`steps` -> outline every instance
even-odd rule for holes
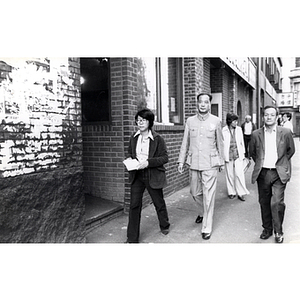
[[[119,203],[114,202],[109,200],[105,200],[101,198],[89,195],[85,195],[85,213],[86,231],[88,232],[96,227],[105,223],[110,220],[123,214],[123,206]]]

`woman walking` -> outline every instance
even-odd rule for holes
[[[163,138],[152,129],[154,121],[154,115],[150,109],[141,109],[135,116],[135,122],[138,127],[138,131],[132,135],[129,142],[128,153],[126,161],[136,166],[129,172],[129,181],[131,184],[131,194],[129,214],[129,219],[127,231],[127,243],[138,243],[139,241],[142,204],[142,200],[145,189],[149,192],[157,213],[161,233],[165,235],[169,233],[169,229],[170,225],[166,205],[163,194],[163,188],[166,184],[166,178],[164,164],[168,162],[168,155],[166,146]]]
[[[228,196],[231,199],[235,198],[237,194],[239,200],[245,201],[245,195],[250,194],[246,187],[245,180],[243,160],[245,159],[245,149],[244,144],[243,133],[241,127],[237,126],[238,118],[236,114],[232,113],[228,113],[226,119],[226,126],[222,130],[224,141],[224,155],[225,163],[226,181]]]

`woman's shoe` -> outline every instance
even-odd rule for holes
[[[205,241],[206,240],[210,239],[211,235],[210,233],[202,233],[202,237]]]
[[[246,200],[244,195],[239,196],[238,194],[238,199],[242,201],[245,201]]]
[[[199,215],[198,215],[195,221],[195,223],[200,224],[198,223],[202,223],[203,219],[203,217],[202,217]]]

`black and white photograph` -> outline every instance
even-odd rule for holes
[[[208,47],[199,10],[199,22],[191,23],[200,27],[193,35],[186,27],[175,26],[176,33],[171,32],[173,18],[167,17],[169,31],[149,34],[136,30],[144,22],[154,22],[156,9],[149,8],[148,21],[137,18],[136,26],[119,26],[119,36],[104,37],[107,26],[103,26],[93,35],[95,28],[83,27],[74,35],[71,26],[74,21],[85,27],[88,18],[74,20],[62,28],[47,26],[49,51],[34,47],[0,52],[0,247],[3,265],[4,299],[76,299],[99,297],[110,299],[191,299],[196,297],[214,299],[264,299],[268,297],[293,299],[298,297],[296,281],[299,266],[300,222],[300,51],[286,52],[260,48],[261,40],[237,31],[231,26],[213,30],[215,48]],[[264,32],[262,40],[275,46],[281,42],[290,45],[279,32],[277,36],[270,33],[276,27],[268,25],[255,30]],[[236,27],[242,26],[242,9],[236,17]],[[239,48],[224,47],[235,37]],[[157,50],[166,40],[167,35],[170,42],[164,51]],[[59,29],[63,37],[55,41]],[[63,50],[63,38],[69,46]],[[32,284],[38,288],[34,291],[29,291]],[[248,22],[256,22],[253,14]],[[111,23],[115,19],[110,9]],[[19,39],[25,45],[25,35]],[[248,42],[253,47],[243,48]],[[132,16],[127,21],[134,24]]]

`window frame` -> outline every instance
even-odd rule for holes
[[[171,125],[169,126],[178,125],[183,125],[184,120],[183,113],[184,84],[183,80],[184,76],[183,72],[184,72],[183,64],[184,62],[182,57],[176,57],[176,77],[175,81],[176,87],[176,100],[177,114],[179,118],[179,122],[171,122],[169,116],[169,120],[163,120],[163,115],[162,110],[163,106],[162,91],[162,70],[161,57],[155,57],[156,77],[156,125]],[[169,95],[167,105],[170,114],[171,105],[169,105],[171,98]],[[169,57],[167,57],[167,63],[169,64]],[[169,74],[166,75],[169,76]],[[169,89],[169,83],[168,86]]]

